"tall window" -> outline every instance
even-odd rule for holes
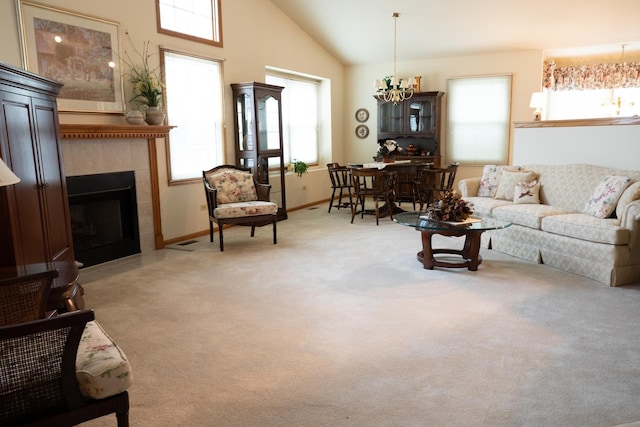
[[[511,75],[500,75],[465,78],[456,78],[448,80],[448,96],[446,152],[448,161],[454,161],[468,165],[503,164],[508,162],[508,154],[511,87]]]
[[[210,44],[216,46],[222,46],[222,38],[220,4],[221,0],[156,0],[157,20],[157,24],[158,32],[199,42]]]
[[[298,160],[311,164],[319,164],[319,115],[320,83],[315,80],[307,79],[297,76],[268,75],[266,77],[266,83],[284,87],[282,94],[282,117],[285,164]]]
[[[219,61],[190,56],[163,49],[161,49],[161,57],[164,68],[166,103],[166,111],[169,124],[178,126],[171,131],[169,138],[169,181],[178,181],[202,178],[202,171],[223,163],[223,129],[221,67]]]

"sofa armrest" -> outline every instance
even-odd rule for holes
[[[630,239],[629,246],[634,251],[640,251],[640,200],[635,200],[627,205],[624,209],[620,224],[620,226],[630,230]]]
[[[458,186],[459,189],[463,198],[466,197],[473,197],[477,196],[477,195],[481,180],[481,177],[476,177],[470,178],[460,180]]]

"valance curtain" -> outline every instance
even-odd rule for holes
[[[543,87],[549,90],[556,91],[585,90],[622,88],[635,88],[640,87],[640,62],[617,63],[571,66],[560,67],[556,65],[554,60],[545,60],[543,67]]]

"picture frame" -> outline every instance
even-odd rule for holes
[[[61,82],[63,86],[57,100],[59,112],[124,114],[125,108],[122,65],[120,53],[119,23],[24,0],[16,0],[23,66],[27,70],[47,78]]]

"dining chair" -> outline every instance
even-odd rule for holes
[[[434,197],[442,192],[452,191],[459,163],[455,161],[444,168],[438,168],[431,170],[435,175],[435,185],[434,185],[426,198],[426,205],[428,206],[432,201]],[[422,204],[421,209],[422,211]]]
[[[421,188],[424,174],[427,169],[431,169],[429,165],[419,164],[413,164],[397,169],[397,175],[395,191],[395,200],[400,207],[403,202],[411,202],[414,210],[416,209],[416,203],[421,206]]]
[[[354,168],[351,172],[354,193],[356,200],[352,207],[352,213],[351,224],[358,213],[360,213],[362,219],[365,213],[372,213],[365,209],[365,202],[366,198],[370,198],[374,201],[375,207],[374,212],[376,219],[376,225],[379,225],[379,220],[382,210],[379,204],[380,200],[384,202],[383,207],[387,208],[385,213],[388,213],[391,219],[393,219],[393,197],[395,184],[397,175],[397,171],[390,171],[364,168],[360,169]],[[360,211],[358,211],[358,205],[360,205]]]
[[[352,192],[353,185],[352,184],[351,171],[348,167],[339,165],[339,163],[327,163],[328,172],[330,177],[332,188],[332,193],[328,209],[328,213],[330,213],[333,206],[339,209],[343,207],[350,207],[353,205]],[[343,195],[349,198],[349,202],[342,202]],[[334,204],[336,193],[338,193],[338,200],[337,204]]]

